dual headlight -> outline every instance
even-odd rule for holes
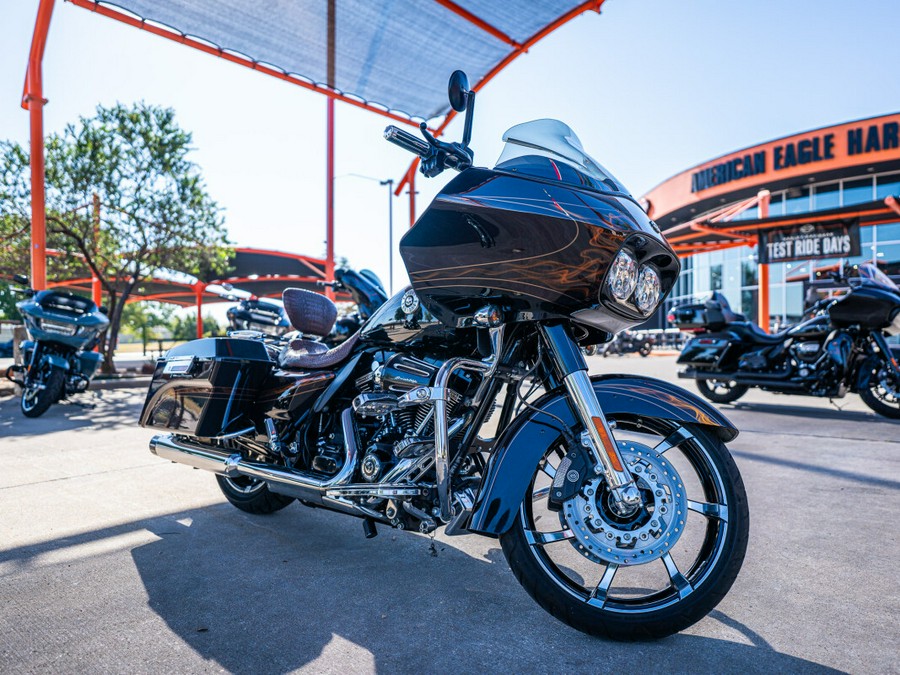
[[[639,266],[633,255],[625,249],[621,249],[613,262],[607,278],[608,290],[616,301],[623,303],[631,302],[642,314],[649,315],[655,310],[659,302],[661,293],[661,285],[659,276],[656,270],[648,265]]]

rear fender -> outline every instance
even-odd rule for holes
[[[484,474],[476,503],[467,529],[472,532],[492,536],[503,534],[512,524],[539,461],[560,437],[559,423],[543,411],[559,417],[569,429],[580,427],[566,395],[555,390],[533,404],[537,411],[530,410],[518,416],[497,440]],[[652,378],[628,375],[605,375],[590,378],[601,408],[608,416],[629,414],[704,426],[727,442],[735,438],[739,432],[725,416],[700,398],[670,383]]]

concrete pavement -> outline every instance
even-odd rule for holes
[[[900,600],[895,571],[900,550],[895,519],[900,512],[900,424],[875,417],[853,396],[841,412],[824,401],[751,392],[738,405],[721,407],[743,432],[731,445],[747,486],[751,510],[751,540],[744,568],[731,592],[710,616],[682,634],[654,643],[620,644],[587,637],[554,620],[529,598],[508,569],[496,541],[473,536],[435,539],[381,528],[376,540],[364,540],[359,520],[294,505],[270,517],[250,517],[224,502],[211,475],[157,459],[146,450],[151,433],[135,426],[144,395],[142,390],[109,390],[85,395],[81,405],[57,405],[38,421],[21,418],[15,399],[0,399],[0,672],[237,672],[551,672],[825,672],[896,673]],[[593,371],[641,372],[673,380],[673,358],[597,357],[590,360]]]

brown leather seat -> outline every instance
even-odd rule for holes
[[[359,332],[357,332],[335,348],[329,349],[324,345],[315,341],[299,339],[291,341],[279,356],[279,365],[286,369],[321,369],[330,368],[340,363],[348,357],[359,338]]]

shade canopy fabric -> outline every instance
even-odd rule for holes
[[[475,88],[553,29],[589,9],[598,9],[603,0],[580,1],[564,0],[342,0],[117,0],[108,3],[95,0],[68,0],[79,6],[131,14],[145,26],[162,26],[178,34],[212,44],[224,54],[240,55],[253,63],[265,64],[342,94],[413,118],[432,119],[448,113],[446,82],[455,69],[465,70]]]

